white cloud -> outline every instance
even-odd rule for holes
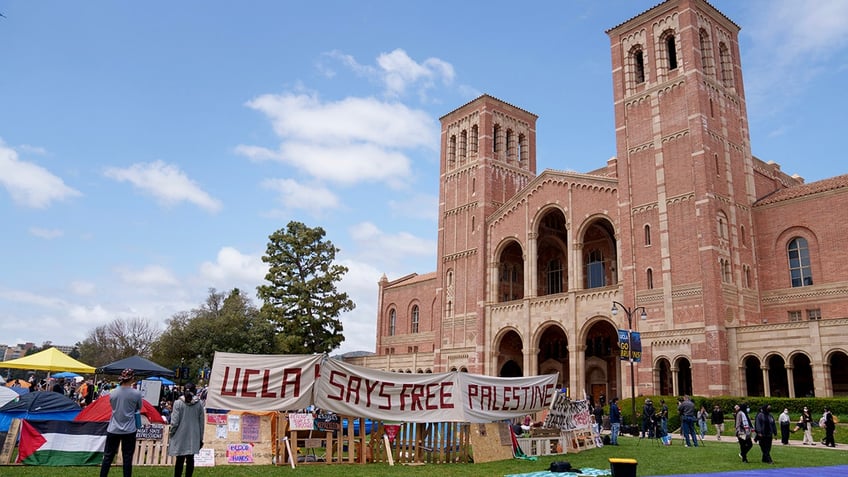
[[[124,268],[118,270],[119,275],[124,282],[134,285],[158,287],[156,286],[171,286],[179,284],[178,280],[167,268],[157,265],[150,265],[138,270],[132,270]]]
[[[438,197],[435,195],[429,195],[419,194],[406,197],[401,200],[390,200],[388,203],[389,207],[394,211],[395,215],[408,218],[412,217],[430,220],[436,222],[438,218]]]
[[[220,202],[201,189],[198,185],[181,171],[177,166],[164,163],[163,161],[156,161],[151,163],[138,163],[126,168],[108,168],[105,172],[106,176],[120,182],[129,182],[139,189],[151,195],[164,205],[171,205],[185,201],[196,205],[211,212],[218,212],[222,206]]]
[[[436,243],[432,240],[423,239],[407,232],[402,232],[395,234],[387,234],[370,222],[362,222],[350,228],[351,237],[357,244],[359,251],[358,258],[367,260],[375,263],[386,264],[400,263],[413,257],[428,257],[435,256],[436,250]]]
[[[38,146],[34,146],[26,144],[22,144],[14,148],[21,152],[26,154],[39,155],[47,155],[47,151],[45,148]]]
[[[33,227],[29,229],[30,234],[37,237],[50,240],[64,236],[64,231],[59,229],[48,229],[36,227]]]
[[[45,296],[36,294],[28,291],[18,290],[0,290],[0,297],[11,302],[27,305],[31,305],[44,308],[59,309],[63,308],[67,305],[64,301],[53,296]]]
[[[276,191],[279,195],[280,201],[287,210],[302,209],[310,211],[314,213],[318,213],[325,209],[336,209],[340,204],[339,199],[333,192],[326,188],[319,185],[310,185],[302,184],[290,179],[268,179],[262,182],[263,187]]]
[[[95,292],[96,288],[95,284],[90,282],[77,280],[78,281],[72,281],[69,285],[70,291],[76,295],[86,296],[87,295],[91,295]]]
[[[438,128],[431,116],[423,111],[411,109],[402,104],[382,102],[372,98],[349,98],[336,102],[323,102],[315,95],[286,93],[281,95],[263,95],[247,103],[248,106],[266,115],[272,123],[274,129],[283,141],[276,150],[250,145],[241,145],[235,148],[236,152],[253,160],[276,160],[289,164],[317,180],[325,180],[348,185],[360,182],[383,182],[393,187],[400,187],[411,179],[411,161],[404,150],[415,148],[434,148],[438,143]]]
[[[354,260],[340,260],[339,263],[347,267],[348,271],[344,276],[338,287],[340,291],[347,292],[356,305],[354,310],[341,316],[345,339],[338,352],[359,351],[374,351],[376,340],[376,322],[377,284],[382,275],[380,271],[369,264]]]
[[[36,164],[20,160],[16,151],[6,146],[0,138],[0,183],[12,197],[13,201],[20,205],[33,208],[46,208],[53,202],[83,195],[80,192],[66,185],[63,180],[46,169]]]
[[[222,247],[218,253],[215,262],[203,262],[200,267],[200,272],[204,281],[211,282],[215,286],[224,289],[229,289],[234,287],[233,283],[240,283],[244,286],[254,287],[264,281],[268,266],[262,262],[261,256],[256,255],[244,254],[232,247]]]
[[[383,78],[388,94],[392,96],[402,96],[409,87],[417,85],[419,89],[419,95],[425,96],[425,91],[433,87],[436,80],[440,80],[447,85],[453,82],[455,75],[452,65],[437,58],[429,58],[422,63],[416,63],[403,49],[396,49],[392,52],[382,54],[378,57],[377,62],[383,73]]]

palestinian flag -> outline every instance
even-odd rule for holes
[[[22,420],[18,459],[16,462],[29,465],[64,466],[101,465],[106,438],[108,422],[56,421],[57,420],[41,421]]]

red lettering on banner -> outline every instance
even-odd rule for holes
[[[373,391],[376,387],[378,383],[378,381],[365,380],[367,381],[365,382],[366,388],[366,406],[369,407],[371,406],[371,395]]]
[[[385,390],[386,386],[392,387],[396,384],[387,382],[382,382],[380,388],[379,396],[385,399],[386,404],[378,406],[379,409],[389,410],[392,408],[391,395],[386,393]]]
[[[242,382],[241,397],[256,397],[257,392],[249,392],[248,387],[251,375],[259,374],[261,371],[254,369],[244,369],[244,376]]]
[[[335,382],[335,377],[340,376],[343,378],[345,374],[334,370],[330,371],[329,384],[339,390],[339,394],[337,395],[328,394],[327,398],[333,400],[342,401],[344,393],[345,388],[343,384]]]
[[[270,380],[270,370],[266,369],[263,374],[262,387],[261,394],[260,394],[262,398],[276,398],[276,393],[271,392],[270,393],[268,389]]]
[[[225,366],[221,392],[221,396],[231,396],[249,398],[261,397],[267,399],[277,399],[277,394],[269,389],[273,369],[255,369]],[[302,368],[288,368],[283,370],[282,385],[279,398],[286,398],[288,388],[292,388],[292,397],[300,397],[301,388]],[[257,384],[257,377],[261,374],[261,384]],[[254,390],[260,388],[259,392]]]
[[[292,386],[293,390],[292,397],[300,397],[302,370],[301,368],[286,368],[283,372],[283,379],[280,398],[284,398],[287,397],[287,387]]]
[[[241,368],[235,368],[235,375],[232,382],[232,389],[228,391],[227,386],[229,376],[230,368],[229,366],[226,366],[224,372],[224,377],[222,382],[221,391],[221,396],[236,396],[237,392],[237,384],[240,374]]]
[[[360,398],[360,390],[362,382],[361,377],[351,376],[348,381],[348,387],[346,397],[346,402],[350,403],[352,393],[355,393],[355,400],[354,404],[359,404]]]
[[[440,385],[440,405],[442,409],[450,409],[454,408],[453,403],[448,402],[452,396],[452,393],[446,392],[446,388],[452,388],[454,382],[441,382]]]

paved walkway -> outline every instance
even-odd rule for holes
[[[785,446],[800,447],[811,447],[811,445],[802,445],[803,433],[795,432],[790,435],[789,443]],[[836,447],[832,448],[824,445],[817,441],[814,446],[816,448],[823,448],[837,451],[839,450],[848,451],[848,445],[836,443]],[[673,445],[683,445],[685,441],[679,431],[669,433],[673,440]],[[725,442],[738,443],[738,441],[734,435],[722,435],[720,442]],[[709,434],[704,437],[707,446],[711,442],[719,442],[719,440],[715,434]],[[777,448],[782,446],[779,436],[773,440],[773,447]],[[638,437],[633,438],[638,440]]]

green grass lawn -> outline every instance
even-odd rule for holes
[[[258,477],[262,476],[335,477],[371,477],[375,475],[409,476],[433,476],[437,471],[438,477],[465,476],[499,476],[547,470],[552,461],[567,459],[575,469],[587,467],[609,469],[608,459],[613,457],[637,459],[638,476],[666,475],[684,473],[702,473],[762,468],[796,467],[842,465],[848,463],[848,447],[843,443],[836,449],[828,449],[821,446],[783,446],[778,442],[773,448],[774,466],[760,463],[761,454],[756,443],[749,455],[750,464],[743,464],[738,456],[738,445],[732,435],[720,442],[708,441],[704,446],[685,448],[679,435],[675,435],[674,445],[666,447],[657,445],[655,441],[621,436],[620,445],[587,450],[575,454],[541,457],[536,461],[513,459],[487,463],[461,464],[430,464],[418,466],[390,466],[384,464],[347,465],[305,464],[293,469],[287,466],[242,466],[228,465],[211,468],[197,468],[195,474],[200,477]],[[1,477],[38,477],[63,473],[67,475],[96,475],[94,468],[66,468],[3,466],[0,470]],[[136,467],[133,473],[134,477],[169,477],[174,474],[171,467]],[[121,470],[116,466],[109,475],[121,476]]]

